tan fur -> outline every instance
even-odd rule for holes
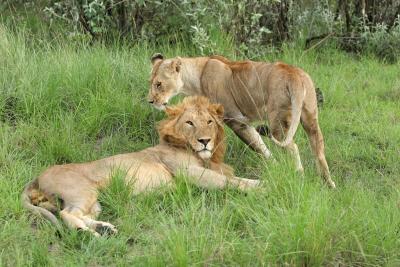
[[[191,97],[185,99],[182,104],[166,109],[168,117],[159,124],[160,144],[137,152],[118,155],[86,163],[78,163],[52,166],[36,179],[27,185],[22,195],[22,202],[25,207],[35,213],[45,217],[55,224],[59,225],[58,221],[54,214],[58,209],[56,198],[63,200],[60,215],[66,225],[71,228],[78,228],[91,232],[97,236],[101,230],[116,232],[116,227],[107,222],[97,221],[96,218],[99,214],[101,209],[97,200],[98,190],[108,186],[111,178],[116,171],[120,170],[126,173],[125,179],[127,186],[130,186],[134,194],[173,184],[175,175],[182,172],[187,174],[189,181],[199,186],[207,188],[223,188],[229,185],[245,190],[257,186],[260,181],[235,177],[231,167],[223,163],[225,147],[222,122],[223,114],[223,106],[216,104],[212,104],[204,97]]]
[[[232,61],[220,56],[189,58],[180,58],[164,59],[160,54],[152,60],[153,68],[150,81],[151,85],[148,98],[150,103],[160,109],[164,109],[171,98],[180,93],[187,95],[201,95],[210,98],[212,102],[223,104],[225,111],[224,120],[240,138],[254,150],[271,159],[271,154],[260,136],[251,123],[263,122],[267,120],[271,130],[271,140],[278,145],[288,150],[295,158],[297,170],[303,171],[297,146],[293,140],[300,121],[309,137],[312,149],[317,161],[318,167],[329,186],[335,187],[335,183],[331,180],[329,169],[325,158],[323,137],[318,122],[318,109],[314,85],[308,74],[301,69],[281,62],[272,63],[249,61]]]

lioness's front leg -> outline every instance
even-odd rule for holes
[[[237,188],[241,190],[246,190],[258,186],[260,182],[259,180],[255,180],[243,178],[235,177],[228,177],[220,174],[212,170],[208,169],[198,166],[189,166],[186,170],[188,176],[191,182],[192,182],[198,186],[206,188],[218,188],[222,189],[230,185]]]
[[[226,124],[235,132],[237,136],[251,148],[255,151],[261,154],[267,159],[274,159],[272,158],[272,154],[270,151],[266,146],[260,135],[255,128],[249,125],[239,122],[235,120],[226,120]]]

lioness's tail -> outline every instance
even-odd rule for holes
[[[58,220],[55,215],[48,210],[46,209],[32,204],[30,196],[30,192],[34,189],[39,190],[38,185],[38,181],[35,179],[27,184],[24,189],[24,190],[21,195],[21,197],[22,205],[33,213],[44,217],[57,226],[61,226]]]
[[[279,146],[284,147],[288,146],[292,142],[297,129],[300,122],[303,104],[306,93],[303,83],[300,79],[292,80],[289,86],[290,95],[291,99],[292,113],[292,120],[288,131],[285,139],[282,142],[278,141],[271,133],[271,140]],[[297,91],[293,86],[299,87]]]

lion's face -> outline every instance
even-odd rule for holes
[[[211,159],[216,150],[221,146],[223,146],[223,128],[222,124],[223,112],[223,107],[218,104],[211,104],[205,97],[188,97],[184,99],[183,104],[172,107],[166,107],[166,112],[169,118],[169,120],[160,127],[160,135],[166,142],[176,144],[182,144],[191,148],[198,156],[204,160]]]
[[[155,106],[157,109],[164,110],[169,100],[174,96],[178,94],[183,86],[183,83],[181,78],[180,71],[181,64],[179,59],[173,59],[163,60],[162,55],[156,53],[151,60],[153,65],[150,82],[150,88],[148,98],[149,103]]]
[[[215,140],[217,139],[218,127],[216,119],[206,110],[189,109],[184,112],[177,122],[175,129],[179,132],[181,132],[184,137],[188,142],[191,148],[203,159],[210,159],[215,147]]]

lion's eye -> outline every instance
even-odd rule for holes
[[[194,125],[192,121],[186,121],[187,124],[191,126],[193,126]]]
[[[210,125],[214,122],[211,120],[210,120],[206,123],[209,125]]]
[[[159,89],[161,88],[161,82],[157,82],[156,84],[156,88]]]

